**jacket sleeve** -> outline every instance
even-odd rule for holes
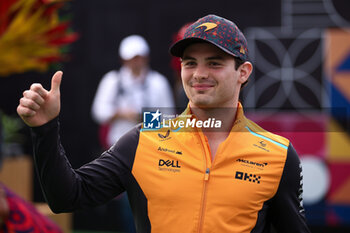
[[[302,178],[302,170],[299,158],[295,150],[291,144],[290,144],[288,148],[287,156],[284,168],[279,187],[275,196],[272,200],[271,207],[271,212],[272,224],[277,231],[283,233],[308,233],[310,232],[306,223],[305,215],[305,211],[303,207],[303,202],[302,195],[303,191],[302,186],[303,185]]]
[[[139,131],[135,128],[121,138],[117,143],[95,160],[77,169],[72,168],[66,156],[65,151],[60,142],[59,127],[58,119],[57,118],[42,126],[31,129],[34,149],[34,162],[44,196],[53,212],[57,213],[64,212],[69,212],[78,209],[92,207],[107,202],[125,190],[125,182],[131,177],[131,169],[138,141],[138,135]]]

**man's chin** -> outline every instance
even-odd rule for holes
[[[197,99],[193,101],[192,100],[193,106],[193,107],[204,108],[211,108],[215,107],[215,104],[211,103],[213,102],[207,99]]]

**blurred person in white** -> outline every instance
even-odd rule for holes
[[[108,127],[105,146],[109,148],[123,135],[139,122],[141,118],[140,115],[144,107],[174,108],[173,93],[166,78],[158,72],[151,69],[149,65],[149,59],[150,49],[148,44],[144,38],[138,35],[130,35],[122,40],[119,47],[119,53],[122,63],[120,70],[114,70],[110,71],[103,76],[96,93],[92,107],[92,114],[94,119],[100,124]]]

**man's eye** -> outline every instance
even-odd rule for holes
[[[184,62],[183,65],[186,66],[193,66],[197,63],[189,61],[188,62]]]
[[[219,66],[221,64],[217,62],[210,62],[209,65],[212,66]]]

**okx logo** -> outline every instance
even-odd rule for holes
[[[235,178],[236,179],[247,181],[255,183],[260,184],[260,179],[262,177],[254,174],[245,173],[245,172],[236,171]]]
[[[161,117],[162,113],[158,111],[160,110],[158,108],[156,112],[144,112],[143,115],[143,128],[148,129],[160,129],[161,127]]]

